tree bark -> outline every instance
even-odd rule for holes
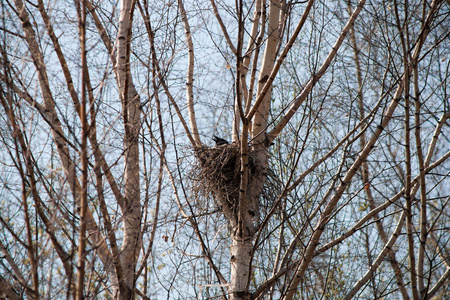
[[[124,173],[125,186],[123,220],[123,242],[120,253],[120,259],[123,270],[123,279],[125,284],[120,284],[120,294],[119,299],[130,299],[134,298],[134,290],[136,278],[136,266],[142,246],[141,231],[140,181],[139,180],[140,171],[139,160],[139,149],[138,138],[140,130],[140,98],[133,85],[130,70],[130,55],[131,31],[133,19],[133,14],[135,1],[131,0],[122,0],[121,5],[117,44],[117,77],[122,105],[123,120],[125,129],[124,143],[125,155],[124,159],[125,163],[125,175]]]
[[[267,121],[270,108],[270,101],[271,93],[269,90],[258,105],[253,120],[244,120],[242,131],[241,150],[241,165],[240,170],[242,178],[241,179],[240,194],[238,208],[237,224],[232,228],[230,252],[231,275],[229,287],[230,299],[234,300],[239,299],[247,299],[249,296],[249,285],[251,277],[251,266],[254,232],[254,224],[258,211],[258,198],[263,188],[266,177],[267,161],[267,150],[266,139]],[[269,21],[267,31],[268,38],[264,54],[261,73],[259,78],[257,95],[261,92],[275,63],[277,49],[279,41],[279,36],[278,32],[280,11],[280,1],[276,0],[271,0],[269,8]],[[246,139],[249,128],[252,139],[252,145],[251,150],[255,166],[254,172],[249,172],[248,153],[249,151]]]
[[[246,299],[248,295],[248,283],[250,275],[250,268],[251,254],[253,245],[251,237],[241,237],[236,234],[232,234],[232,241],[230,249],[231,275],[229,289],[230,295],[229,299]]]

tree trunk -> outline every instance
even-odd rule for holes
[[[135,269],[142,245],[141,232],[140,182],[139,181],[139,148],[138,139],[140,128],[140,98],[133,85],[129,67],[130,57],[131,29],[133,19],[134,1],[126,0],[121,1],[121,12],[119,22],[117,54],[117,77],[122,105],[123,120],[125,129],[124,143],[125,155],[125,188],[123,212],[123,229],[124,233],[123,242],[120,253],[120,259],[123,270],[123,281],[125,282],[120,284],[120,294],[119,299],[130,299],[134,298],[134,290],[136,278]]]
[[[258,214],[258,198],[261,193],[266,179],[267,169],[267,146],[266,141],[267,121],[270,108],[271,88],[260,103],[256,108],[256,112],[252,121],[251,135],[252,139],[252,145],[251,149],[254,166],[254,170],[248,172],[249,165],[247,161],[241,168],[241,176],[248,173],[247,191],[240,197],[238,223],[233,229],[231,240],[230,254],[231,272],[229,289],[230,295],[230,299],[247,299],[249,295],[249,285],[251,278],[251,266],[255,221]],[[271,0],[269,10],[268,39],[264,53],[261,72],[259,78],[257,95],[261,92],[273,68],[276,57],[276,51],[279,41],[279,30],[280,1],[276,0]],[[244,156],[241,155],[241,161],[249,153],[241,143],[241,152],[245,152]],[[244,123],[242,132],[245,137],[248,125]],[[241,186],[241,192],[245,186]]]
[[[248,295],[248,284],[250,276],[250,269],[251,253],[253,245],[252,242],[252,236],[247,236],[242,238],[236,234],[232,234],[232,241],[230,249],[231,274],[229,290],[230,294],[229,299],[245,299]]]

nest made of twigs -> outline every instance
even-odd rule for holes
[[[220,208],[224,211],[225,206],[233,211],[237,208],[237,202],[239,198],[240,183],[241,179],[240,166],[240,149],[238,143],[234,143],[211,147],[203,146],[194,149],[194,154],[197,162],[193,167],[190,176],[194,196],[195,194],[197,208],[205,212],[211,211]],[[274,173],[267,169],[265,172],[266,177],[265,186],[260,195],[256,209],[266,211],[275,201],[277,196],[276,192],[281,189],[276,187],[279,183]],[[258,177],[258,169],[256,166],[255,152],[249,149],[248,156],[248,186],[252,185],[252,179]],[[211,205],[210,200],[214,200],[214,205]]]
[[[201,146],[195,149],[195,155],[199,164],[195,167],[196,171],[195,177],[198,182],[197,186],[203,193],[212,194],[214,198],[226,199],[230,206],[235,206],[236,202],[239,197],[239,192],[241,176],[240,171],[240,152],[238,143],[233,143],[212,147]],[[255,172],[254,154],[250,150],[248,154],[249,160],[249,172]]]

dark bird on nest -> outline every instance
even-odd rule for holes
[[[226,140],[221,138],[214,135],[213,134],[213,139],[216,144],[216,146],[224,145],[228,145],[230,143]]]

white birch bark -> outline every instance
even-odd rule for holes
[[[248,286],[250,275],[250,267],[251,253],[253,246],[251,238],[241,238],[237,235],[232,235],[232,243],[230,249],[231,274],[229,286],[229,290],[230,294],[229,298],[230,300],[241,299],[245,299],[248,295]]]
[[[261,19],[263,2],[262,0],[257,0],[255,3],[255,7],[253,15],[251,32],[248,43],[247,48],[242,58],[242,64],[241,69],[239,73],[241,77],[240,80],[240,88],[243,96],[243,100],[241,97],[236,97],[235,102],[234,114],[233,131],[232,141],[236,143],[239,139],[239,132],[241,121],[241,115],[240,108],[242,105],[247,113],[250,107],[250,103],[252,95],[252,89],[249,91],[247,90],[246,79],[252,55],[251,56],[251,52],[255,50],[254,59],[255,64],[258,56],[258,49],[256,49],[261,42],[264,28],[265,28],[265,21],[261,22],[261,26],[259,26],[260,19]],[[254,82],[254,76],[250,80],[251,84]],[[257,37],[259,27],[261,31]],[[233,53],[237,53],[237,51],[233,49]],[[238,103],[239,100],[245,103]]]
[[[269,79],[270,74],[274,66],[276,58],[276,53],[279,42],[279,31],[280,1],[272,0],[269,5],[269,21],[267,30],[268,34],[267,43],[265,48],[261,71],[258,84],[257,95],[260,94],[265,84]],[[266,137],[265,134],[267,127],[268,114],[270,109],[271,88],[265,95],[260,105],[258,105],[256,113],[255,113],[252,125],[251,135],[254,145],[259,148],[264,148],[263,143]]]
[[[120,295],[119,299],[129,299],[134,297],[135,271],[138,258],[142,247],[141,232],[141,219],[140,188],[139,173],[140,169],[139,162],[139,150],[138,139],[140,128],[140,98],[133,85],[130,70],[130,53],[131,31],[133,18],[134,0],[124,0],[121,2],[117,44],[116,71],[119,88],[119,93],[121,97],[123,118],[125,130],[124,143],[125,155],[124,159],[125,163],[125,175],[124,173],[125,186],[123,220],[123,243],[120,250],[120,261],[122,265],[123,273],[123,279],[126,285],[121,285]]]
[[[239,209],[238,224],[232,230],[230,253],[231,272],[229,288],[230,298],[231,300],[247,298],[249,294],[248,290],[251,273],[251,253],[253,246],[254,226],[255,216],[257,213],[257,199],[262,190],[266,176],[267,160],[267,145],[264,143],[266,138],[265,133],[267,126],[267,120],[270,108],[270,101],[271,93],[268,92],[259,106],[253,119],[250,134],[252,138],[252,149],[256,153],[254,157],[256,168],[256,174],[249,178],[246,177],[248,170],[248,166],[246,157],[247,153],[247,147],[246,140],[241,142],[241,151],[244,153],[241,156],[241,175],[244,179],[241,183],[241,195],[239,201]],[[275,62],[277,49],[279,42],[279,31],[280,1],[275,0],[270,1],[269,14],[269,22],[267,30],[268,37],[263,59],[262,67],[259,79],[257,94],[260,92],[268,78]],[[246,138],[247,133],[250,120],[246,120],[243,126],[242,135],[242,139]]]
[[[182,0],[178,0],[178,5],[181,15],[184,26],[185,31],[185,35],[188,49],[188,66],[186,82],[186,93],[187,103],[190,125],[192,133],[193,138],[195,142],[194,146],[201,147],[201,142],[198,130],[196,119],[194,106],[193,85],[194,63],[194,49],[191,35],[191,31],[188,20],[186,12]]]

